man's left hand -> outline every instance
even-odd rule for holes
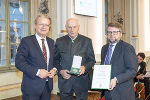
[[[51,69],[50,72],[49,78],[53,78],[54,77],[56,73],[56,69]]]
[[[117,81],[114,77],[112,80],[111,78],[110,87],[108,90],[110,90],[110,91],[114,89],[116,87]]]
[[[81,76],[83,74],[85,73],[85,66],[81,66],[79,71]]]

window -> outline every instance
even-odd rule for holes
[[[15,57],[18,45],[19,45],[20,41],[23,37],[28,35],[29,32],[28,31],[29,22],[28,18],[29,4],[28,0],[0,0],[0,70],[7,69],[13,69],[15,64]]]

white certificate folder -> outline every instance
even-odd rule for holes
[[[94,65],[94,70],[92,80],[92,84],[91,88],[94,89],[109,89],[111,76],[111,65]]]
[[[82,58],[83,57],[78,56],[74,56],[73,59],[72,68],[71,66],[70,74],[80,75],[79,74],[81,73],[79,71],[81,66]]]

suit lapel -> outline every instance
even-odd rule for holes
[[[48,69],[49,71],[50,67],[51,65],[52,67],[53,57],[54,52],[53,54],[54,50],[53,49],[54,45],[47,37],[46,41],[47,39],[47,42],[49,50],[49,56],[50,54],[49,59],[49,63],[48,67],[49,65]]]
[[[104,52],[105,58],[108,50],[109,44],[107,44],[105,49]]]
[[[105,45],[102,49],[101,60],[101,64],[104,64],[105,60],[105,59],[109,45],[109,43]]]
[[[51,54],[50,52],[52,51],[52,50],[51,46],[52,48],[51,43],[48,39],[49,38],[46,38],[49,50],[49,55],[50,53],[49,60],[50,62]]]
[[[120,54],[121,48],[121,41],[119,41],[116,45],[116,46],[113,53],[111,58],[111,62],[109,63],[112,63],[114,59],[115,61],[121,53]]]
[[[40,57],[44,60],[42,61],[45,62],[45,60],[43,54],[43,53],[37,40],[35,35],[33,35],[33,43],[35,44],[35,48],[37,52],[39,52]]]
[[[104,60],[105,62],[105,57],[106,57],[109,45],[108,43],[104,49]]]

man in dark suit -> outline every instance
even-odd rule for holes
[[[112,65],[111,78],[110,87],[109,89],[104,91],[105,99],[108,100],[135,100],[134,85],[134,84],[133,80],[136,75],[137,71],[137,59],[136,54],[134,49],[131,45],[127,43],[122,41],[121,39],[122,35],[121,25],[117,23],[109,23],[107,29],[107,38],[109,42],[110,43],[108,43],[102,47],[101,54],[101,64],[110,64]],[[108,54],[108,50],[109,52],[111,48],[111,55],[110,52]],[[109,54],[109,57],[108,56]],[[109,62],[108,60],[109,59]]]
[[[144,98],[144,94],[142,90],[144,88],[145,88],[145,98],[146,100],[150,100],[149,93],[150,95],[150,88],[149,83],[150,85],[149,78],[148,77],[144,77],[144,76],[146,73],[146,63],[144,62],[145,56],[146,55],[142,52],[141,52],[137,54],[138,64],[138,70],[137,74],[135,78],[135,82],[137,82],[136,88],[137,86],[136,91],[137,91],[136,94],[138,92],[141,96],[141,98]],[[141,89],[142,88],[138,88],[141,86],[141,83],[144,83],[144,87]],[[139,91],[142,91],[140,94]]]
[[[53,87],[53,82],[52,78],[53,78],[55,74],[57,69],[53,67],[54,48],[54,41],[46,36],[50,29],[51,24],[51,20],[49,16],[43,15],[39,15],[35,20],[35,31],[36,33],[34,35],[28,36],[22,39],[20,45],[19,45],[15,61],[15,64],[18,69],[23,72],[23,78],[21,88],[23,94],[22,98],[24,99],[22,100],[50,100],[50,94]]]
[[[64,36],[57,39],[56,42],[56,47],[55,45],[56,50],[55,55],[54,64],[58,71],[58,86],[60,90],[60,100],[73,100],[73,93],[77,94],[76,95],[76,99],[79,100],[87,100],[88,92],[88,72],[92,67],[95,63],[95,57],[94,53],[91,39],[82,35],[78,34],[79,29],[79,25],[77,19],[71,18],[66,21],[66,29],[68,33],[68,34]],[[82,57],[81,65],[80,70],[80,74],[78,75],[70,74],[69,72],[72,66],[73,58],[74,56],[78,56]]]
[[[139,79],[139,81],[143,83],[144,75],[146,72],[146,63],[144,62],[145,56],[145,54],[143,53],[139,53],[137,54],[138,64],[138,71],[136,77],[136,79]],[[137,81],[138,80],[136,80],[136,81]]]

